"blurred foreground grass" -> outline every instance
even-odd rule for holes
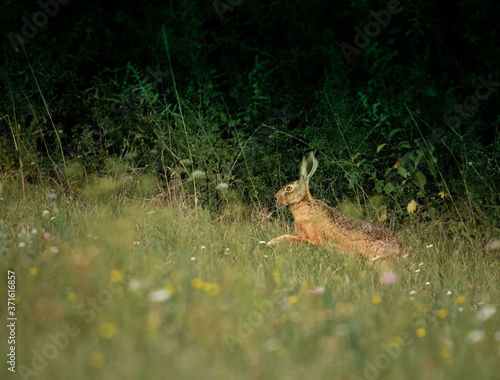
[[[410,256],[395,262],[371,262],[356,256],[345,257],[329,249],[285,245],[273,251],[262,243],[286,231],[284,225],[250,212],[233,220],[218,219],[201,210],[172,207],[140,197],[119,203],[105,180],[88,192],[85,201],[76,201],[42,187],[27,188],[25,201],[16,184],[4,184],[0,199],[0,271],[1,317],[0,340],[4,359],[10,346],[7,342],[7,270],[16,272],[16,375],[9,372],[5,359],[0,372],[5,379],[265,379],[497,379],[500,372],[499,264],[493,257],[489,258],[418,225],[406,229],[401,236]]]

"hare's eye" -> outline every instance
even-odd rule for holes
[[[289,192],[293,190],[293,187],[291,185],[287,185],[289,186],[286,186],[285,190]]]

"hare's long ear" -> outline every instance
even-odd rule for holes
[[[318,161],[314,156],[314,151],[310,150],[305,153],[303,158],[302,161],[299,173],[299,179],[301,182],[308,183],[309,180],[316,170],[318,165]]]

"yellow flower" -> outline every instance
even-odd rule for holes
[[[165,290],[168,292],[166,293],[173,294],[174,292],[174,288],[172,284],[170,283],[169,283],[165,285]]]
[[[456,304],[461,304],[465,303],[465,297],[463,296],[457,296],[455,302],[456,300]]]
[[[445,318],[448,316],[448,310],[446,309],[440,309],[437,314],[438,318],[444,319]]]
[[[110,273],[110,278],[112,282],[116,282],[118,283],[123,281],[123,273],[119,270],[112,269]]]
[[[114,335],[116,331],[115,326],[114,327],[113,323],[102,323],[99,328],[100,336],[105,339],[111,339]]]
[[[374,304],[378,304],[382,302],[382,298],[379,296],[373,296],[372,299],[372,303]]]
[[[72,292],[68,294],[67,298],[69,301],[73,301],[77,299],[77,294],[73,292]]]
[[[441,350],[441,355],[443,358],[445,363],[448,364],[452,364],[453,362],[453,355],[452,348],[450,347],[443,347]]]
[[[333,277],[333,280],[338,281],[342,278],[341,277],[339,274],[335,274]]]
[[[291,304],[295,304],[298,300],[298,297],[295,295],[293,295],[289,297],[289,301]]]
[[[211,296],[215,296],[219,294],[220,292],[220,286],[216,283],[205,283],[203,287],[203,289],[207,294]]]
[[[37,267],[31,267],[29,270],[30,275],[35,276],[37,275],[39,270],[38,269]]]
[[[204,283],[204,281],[200,278],[196,278],[191,281],[192,288],[199,289],[203,287]]]
[[[280,284],[280,275],[278,271],[277,270],[273,270],[273,276],[276,283],[276,284]]]
[[[90,355],[89,360],[89,365],[93,368],[98,369],[102,367],[104,365],[105,361],[105,357],[102,353],[94,352]]]
[[[425,329],[424,328],[421,328],[417,329],[415,333],[417,337],[422,338],[424,338],[425,337],[427,333]]]
[[[393,337],[389,345],[392,347],[399,347],[403,344],[403,340],[400,336],[397,336]]]

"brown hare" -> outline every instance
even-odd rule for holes
[[[271,246],[283,241],[299,243],[308,243],[314,245],[334,245],[336,249],[344,253],[350,253],[357,252],[364,256],[372,258],[379,257],[392,257],[404,255],[404,249],[394,233],[388,229],[378,226],[366,221],[348,218],[335,209],[323,202],[312,198],[309,189],[309,180],[317,168],[318,162],[313,151],[308,151],[303,157],[299,173],[299,179],[284,186],[275,196],[278,202],[284,205],[288,205],[295,219],[296,235],[283,235],[268,242]]]

